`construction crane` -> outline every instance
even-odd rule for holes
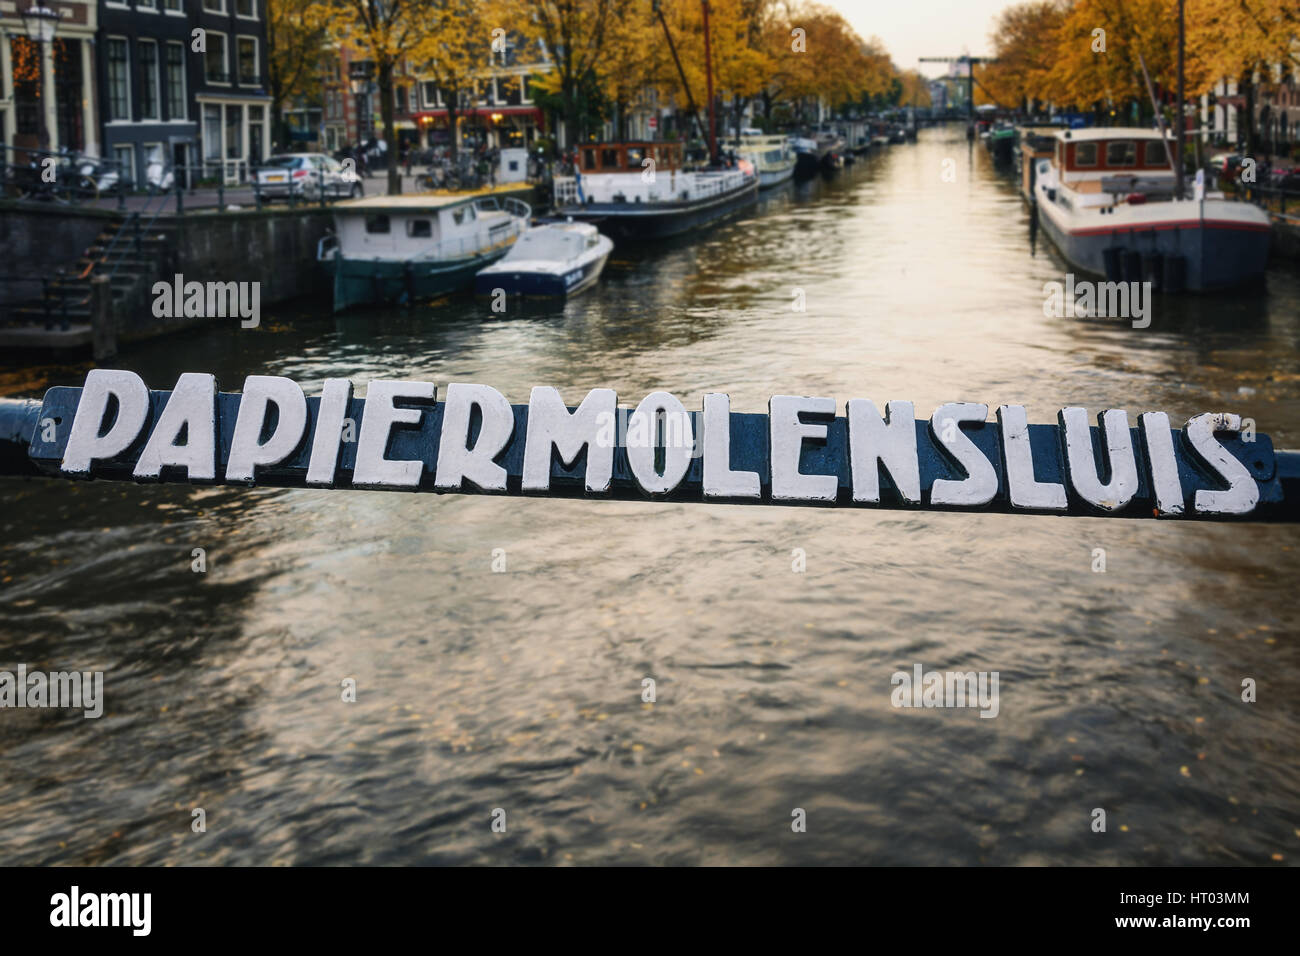
[[[968,119],[973,122],[974,116],[974,109],[973,94],[975,82],[974,75],[974,64],[986,64],[996,62],[996,57],[988,57],[963,55],[955,57],[919,57],[918,62],[963,63],[967,64],[967,95]]]

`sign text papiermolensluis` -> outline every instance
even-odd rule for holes
[[[840,407],[833,398],[772,395],[766,415],[733,411],[727,394],[706,393],[697,412],[666,391],[652,392],[634,408],[620,404],[613,389],[595,388],[570,407],[554,387],[534,387],[527,404],[512,405],[500,391],[486,385],[451,383],[442,392],[432,382],[372,380],[362,400],[349,379],[327,379],[318,398],[284,377],[251,375],[240,393],[221,393],[212,374],[183,373],[170,391],[152,390],[132,371],[93,370],[82,388],[56,387],[46,393],[28,455],[43,472],[73,477],[308,487],[628,498],[646,497],[693,501],[1162,517],[1251,518],[1283,511],[1284,483],[1271,441],[1228,412],[1199,413],[1175,429],[1164,412],[1105,409],[1094,422],[1084,407],[1061,407],[1055,424],[1030,424],[1023,405],[989,406],[976,402],[946,402],[918,421],[912,402],[853,398]]]

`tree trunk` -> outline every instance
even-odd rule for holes
[[[397,147],[394,123],[395,106],[394,101],[394,65],[390,58],[380,60],[378,74],[379,94],[381,98],[381,112],[387,149],[384,155],[387,167],[387,195],[401,195],[401,183],[399,166],[395,159]]]
[[[1253,81],[1253,68],[1244,72],[1241,84],[1245,104],[1244,113],[1244,125],[1243,154],[1249,156],[1254,154],[1256,145],[1254,107],[1255,103],[1255,89]]]

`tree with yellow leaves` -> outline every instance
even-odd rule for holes
[[[1275,67],[1281,67],[1283,75],[1300,73],[1300,9],[1294,0],[1187,0],[1187,45],[1204,67],[1206,89],[1221,77],[1236,80],[1245,100],[1244,119],[1245,147],[1247,152],[1255,151],[1257,143],[1255,120],[1256,75],[1265,82],[1278,78],[1271,75]]]
[[[397,195],[401,190],[394,132],[394,81],[406,59],[415,53],[424,40],[430,19],[441,7],[459,0],[313,0],[302,13],[303,21],[320,27],[330,42],[349,48],[355,59],[370,60],[374,64],[385,134],[389,141],[387,187],[389,195]]]
[[[268,91],[271,96],[271,113],[274,130],[273,140],[281,144],[287,141],[283,112],[285,104],[301,97],[314,105],[320,102],[320,70],[324,29],[303,15],[316,0],[267,0],[267,35]]]
[[[437,0],[427,7],[422,17],[421,34],[409,52],[409,61],[416,76],[433,83],[441,93],[448,112],[451,152],[454,158],[458,149],[457,126],[463,100],[474,101],[477,97],[480,78],[491,66],[494,56],[504,51],[508,31],[493,24],[490,14],[478,0]]]
[[[543,44],[554,69],[537,77],[536,85],[542,92],[558,95],[568,142],[573,143],[580,134],[579,126],[585,98],[593,91],[598,73],[606,58],[613,29],[620,20],[633,14],[637,0],[491,0],[492,17],[503,28]]]

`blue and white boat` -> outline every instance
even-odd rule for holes
[[[613,242],[589,223],[565,222],[540,225],[528,230],[517,240],[505,257],[478,272],[475,279],[475,295],[488,296],[502,290],[509,295],[555,297],[564,297],[578,294],[596,283],[613,248]]]
[[[1231,288],[1261,281],[1268,261],[1270,230],[1269,213],[1249,203],[1228,200],[1222,193],[1198,191],[1191,199],[1175,196],[1175,174],[1169,160],[1169,148],[1158,131],[1139,128],[1099,128],[1056,131],[1051,159],[1036,159],[1034,194],[1039,225],[1074,269],[1116,281],[1149,280],[1162,291],[1202,291]]]

